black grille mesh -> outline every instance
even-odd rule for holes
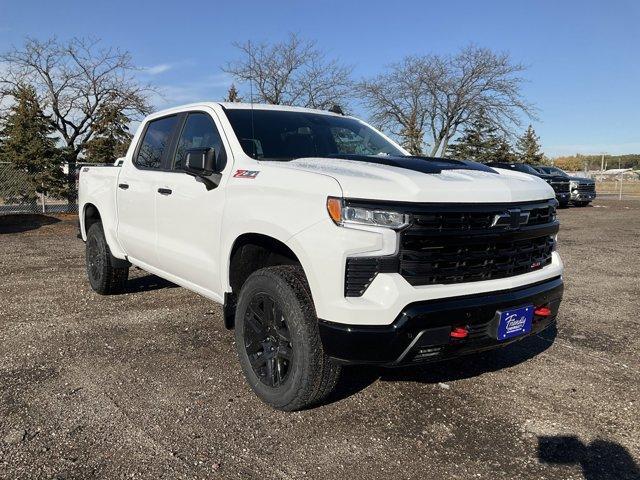
[[[400,272],[411,285],[446,284],[468,282],[502,278],[523,274],[542,267],[550,263],[554,240],[549,236],[538,238],[510,241],[492,241],[470,244],[463,241],[445,241],[407,234],[402,237],[400,256]]]
[[[581,183],[577,185],[577,190],[580,192],[595,192],[595,184],[593,183],[588,184],[586,183]]]
[[[552,181],[550,184],[556,193],[569,193],[570,191],[570,182],[568,181]]]
[[[360,297],[379,273],[388,272],[400,273],[411,285],[449,284],[496,279],[523,274],[544,267],[550,263],[554,246],[553,234],[557,231],[555,200],[522,205],[513,204],[440,207],[420,206],[413,211],[410,206],[402,210],[411,216],[411,225],[400,233],[398,255],[383,257],[351,257],[346,260],[345,297]],[[495,224],[496,217],[515,210],[528,213],[528,217],[516,226],[509,222]]]

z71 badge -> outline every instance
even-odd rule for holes
[[[240,169],[235,172],[236,173],[232,176],[236,178],[254,179],[259,173],[259,171],[255,171]]]

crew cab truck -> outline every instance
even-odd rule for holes
[[[491,162],[486,164],[493,168],[500,169],[509,169],[533,175],[543,179],[553,188],[556,197],[561,207],[567,207],[571,199],[570,186],[570,182],[566,174],[560,175],[554,172],[547,172],[531,165],[519,162]]]
[[[551,166],[537,166],[536,168],[540,173],[559,176],[567,179],[570,183],[570,200],[572,204],[578,207],[585,207],[596,198],[596,190],[595,181],[591,178],[575,176],[570,176],[564,171],[557,167]]]
[[[553,188],[537,177],[465,161],[410,156],[401,146],[360,120],[337,113],[289,107],[233,103],[200,103],[151,114],[141,124],[124,159],[115,167],[82,167],[79,188],[81,237],[86,241],[87,279],[100,295],[124,291],[131,264],[222,304],[226,327],[235,329],[237,355],[249,385],[261,399],[279,410],[295,410],[319,403],[334,389],[343,364],[409,365],[448,359],[459,355],[503,346],[550,326],[555,321],[563,291],[563,265],[555,249],[558,224]]]

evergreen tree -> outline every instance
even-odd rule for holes
[[[226,102],[241,102],[242,100],[234,84],[231,84],[231,85],[228,91],[227,96],[224,100]]]
[[[530,124],[525,133],[517,140],[516,147],[516,154],[520,162],[531,164],[540,164],[544,156],[540,149],[539,138]]]
[[[494,161],[499,162],[508,162],[508,163],[516,161],[516,156],[513,152],[512,147],[506,138],[500,137],[497,144],[496,148],[493,154]]]
[[[56,146],[56,140],[51,136],[52,128],[49,121],[43,114],[34,88],[30,86],[18,86],[10,93],[15,102],[11,107],[0,132],[0,161],[11,163],[14,168],[27,173],[30,185],[19,192],[13,192],[25,200],[34,200],[36,192],[58,197],[64,195],[66,183],[62,167],[62,158],[61,151]]]
[[[511,147],[506,139],[500,135],[499,130],[483,115],[479,113],[463,131],[461,135],[456,142],[448,146],[447,151],[451,157],[463,160],[472,160],[484,163],[495,161],[512,161]]]
[[[94,133],[91,139],[86,143],[85,150],[85,155],[88,162],[95,163],[113,163],[116,159],[125,155],[132,138],[128,125],[130,121],[129,117],[123,113],[122,109],[112,103],[106,102],[100,109],[96,117],[96,120],[92,128]]]

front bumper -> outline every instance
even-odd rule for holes
[[[392,324],[385,326],[348,325],[319,320],[319,329],[325,352],[334,359],[342,363],[394,366],[443,360],[470,353],[500,347],[541,331],[555,322],[563,291],[563,282],[561,276],[553,279],[524,287],[502,291],[412,303],[405,307]],[[494,333],[497,327],[497,311],[510,308],[530,304],[538,307],[545,306],[551,310],[551,315],[545,317],[535,316],[532,329],[529,334],[506,341],[497,341]],[[450,334],[453,327],[467,327],[469,334],[466,339],[451,339]]]
[[[588,192],[572,191],[570,199],[575,202],[576,201],[580,202],[587,201],[593,201],[596,197],[596,192]]]
[[[556,191],[556,198],[560,204],[565,204],[569,202],[571,197],[571,194],[567,192],[568,193],[557,193]]]

